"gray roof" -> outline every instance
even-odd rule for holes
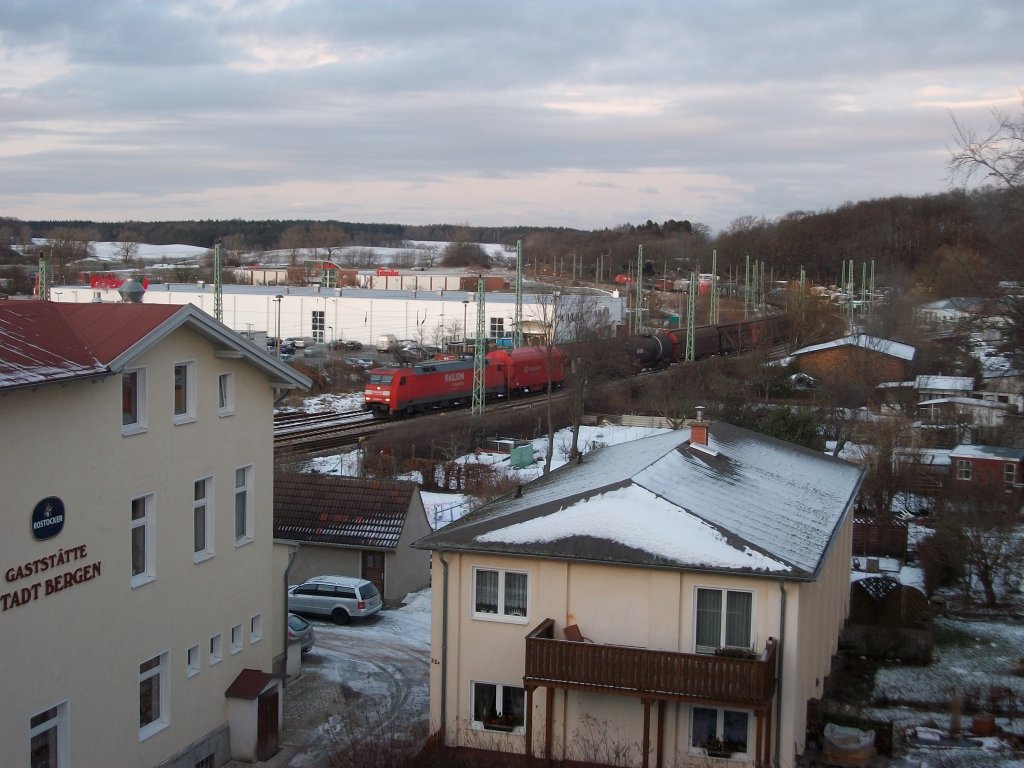
[[[488,552],[656,567],[770,573],[790,578],[808,578],[817,572],[836,530],[851,506],[860,485],[863,469],[844,461],[718,421],[710,425],[708,446],[691,447],[689,428],[595,450],[581,463],[567,465],[523,487],[521,497],[506,495],[415,543],[420,548]],[[552,533],[561,517],[581,522],[572,532]],[[694,547],[712,532],[715,554]],[[653,525],[653,536],[646,540],[636,533]],[[691,541],[671,541],[674,535]],[[605,516],[612,504],[614,516]],[[545,525],[547,534],[535,533]]]

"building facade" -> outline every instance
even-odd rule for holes
[[[433,552],[431,715],[438,740],[448,746],[521,753],[551,759],[634,766],[684,766],[706,757],[791,768],[804,748],[807,700],[820,696],[848,609],[853,505],[863,470],[850,464],[724,424],[697,422],[683,429],[597,451],[483,507],[417,543]]]
[[[272,407],[278,389],[308,386],[308,381],[194,307],[0,301],[0,412],[8,449],[1,467],[5,511],[0,520],[0,648],[5,693],[0,699],[0,734],[4,764],[43,766],[216,766],[233,757],[249,760],[275,750],[280,726],[280,698],[273,660],[284,651],[283,564],[272,539]]]

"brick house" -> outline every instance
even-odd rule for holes
[[[798,370],[819,380],[834,377],[876,385],[888,381],[903,381],[907,379],[917,351],[913,346],[890,340],[858,334],[815,345],[804,347],[793,352],[792,356]]]
[[[1001,486],[1008,492],[1021,498],[1024,490],[1024,449],[962,444],[950,451],[950,488],[957,489],[986,486],[990,488]]]

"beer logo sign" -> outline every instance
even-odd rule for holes
[[[57,497],[48,497],[37,503],[33,511],[31,519],[32,535],[39,540],[49,539],[60,533],[63,527],[65,515],[64,501]]]

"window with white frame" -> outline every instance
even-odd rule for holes
[[[218,415],[222,417],[233,415],[235,410],[235,392],[234,373],[219,373],[218,380]]]
[[[213,666],[221,661],[223,657],[223,637],[221,633],[218,633],[210,637],[209,646],[209,665]]]
[[[174,363],[174,406],[173,411],[175,424],[187,423],[196,420],[196,365],[195,361]]]
[[[236,547],[252,541],[253,511],[252,486],[252,479],[253,467],[249,466],[237,468],[235,472],[234,501],[234,526]]]
[[[250,643],[253,644],[259,642],[263,636],[263,614],[255,614],[250,621]]]
[[[243,650],[242,629],[242,624],[236,624],[231,627],[230,632],[230,653],[235,654]]]
[[[500,338],[504,337],[504,318],[500,317],[491,317],[489,325],[489,334],[491,338]]]
[[[316,343],[323,343],[325,339],[325,312],[321,310],[313,310],[311,317],[311,329],[313,338]]]
[[[527,616],[528,600],[528,577],[526,572],[481,568],[475,568],[474,572],[473,615],[477,618],[506,618],[524,622]]]
[[[213,507],[214,491],[214,484],[212,476],[194,481],[193,506],[193,560],[198,563],[214,556],[214,523],[215,517]]]
[[[968,459],[957,459],[957,479],[967,481],[971,480],[972,472],[972,462]]]
[[[29,722],[30,764],[33,768],[56,768],[67,765],[69,757],[67,702],[63,702],[31,717]]]
[[[751,648],[751,628],[753,596],[751,592],[718,589],[698,588],[696,594],[695,648],[698,653],[711,653],[720,648]]]
[[[1004,484],[1008,487],[1013,487],[1016,483],[1017,472],[1016,467],[1017,465],[1013,462],[1006,462],[1004,465],[1004,470],[1003,474]]]
[[[155,579],[155,543],[154,496],[150,494],[131,499],[131,544],[132,562],[131,585],[134,589]]]
[[[146,372],[144,368],[126,370],[122,374],[122,434],[127,435],[140,433],[147,429],[147,407]]]
[[[710,756],[720,756],[725,757],[748,754],[748,736],[750,721],[750,712],[742,711],[693,706],[692,710],[691,727],[691,748],[702,749]]]
[[[498,683],[473,681],[472,685],[471,698],[471,719],[473,727],[488,730],[522,733],[525,725],[525,691],[523,687]]]
[[[168,655],[166,652],[141,663],[139,669],[139,741],[144,740],[169,725],[169,687],[166,683],[165,675],[168,671]]]
[[[189,678],[200,673],[200,647],[198,644],[188,648],[186,655],[186,674]]]

